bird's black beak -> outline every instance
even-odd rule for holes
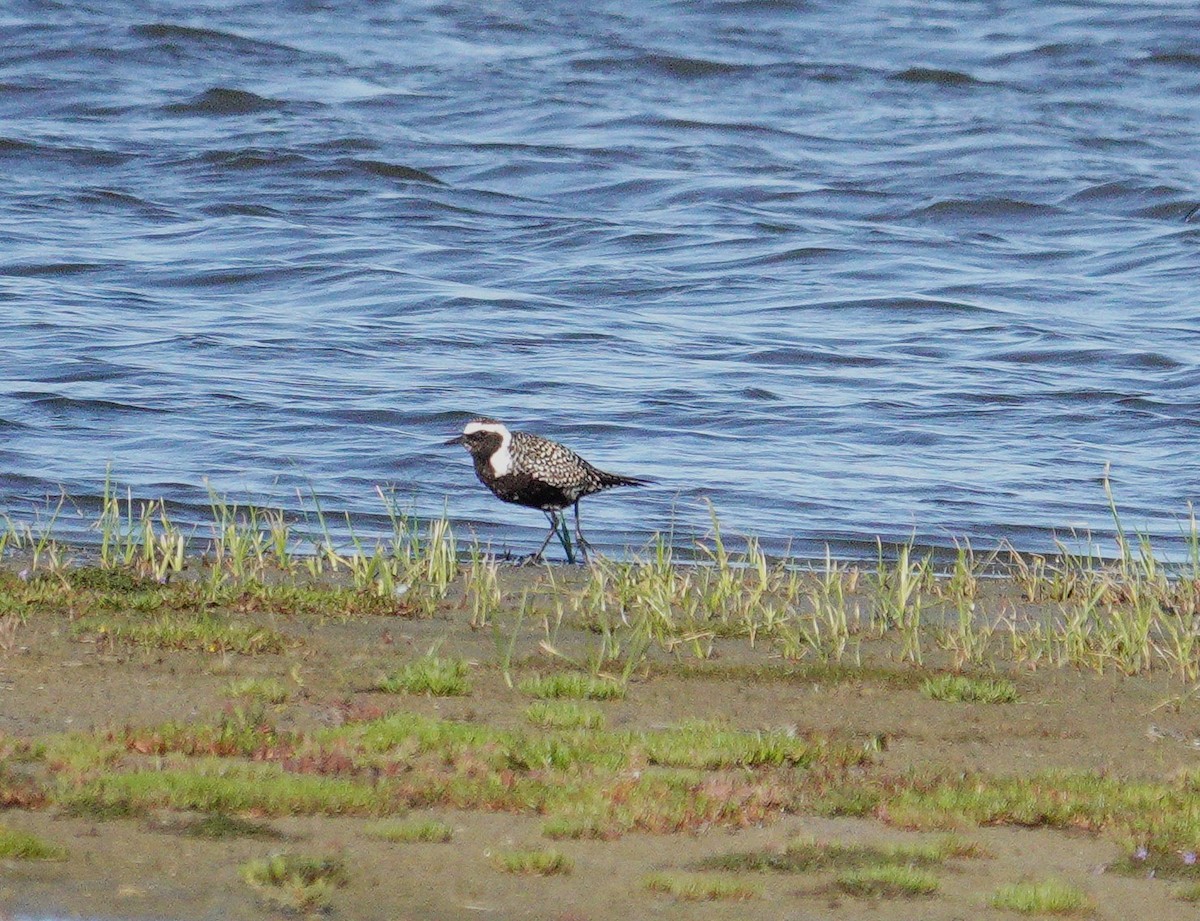
[[[461,434],[444,442],[444,445],[459,445],[464,444],[465,440],[465,436]]]

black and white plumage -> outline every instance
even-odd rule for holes
[[[479,417],[468,422],[462,433],[446,443],[464,445],[472,457],[477,478],[503,501],[542,510],[551,521],[551,529],[533,557],[538,559],[551,539],[559,531],[562,511],[573,505],[575,510],[575,535],[586,560],[587,543],[580,528],[579,501],[584,497],[617,486],[648,486],[647,480],[613,474],[600,470],[563,445],[537,435],[511,430],[494,419]],[[562,540],[570,562],[574,562],[568,539]]]

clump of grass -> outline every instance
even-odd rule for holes
[[[801,615],[789,624],[779,624],[777,630],[781,652],[785,658],[795,660],[811,653],[822,663],[831,664],[841,663],[850,653],[855,664],[860,661],[861,610],[857,605],[851,610],[846,597],[848,586],[856,580],[843,566],[833,561],[827,546],[823,569],[806,593],[811,612]],[[796,597],[801,593],[799,583],[793,588],[789,583],[785,596]]]
[[[62,575],[65,582],[74,589],[109,594],[127,595],[156,588],[158,584],[153,580],[142,577],[127,569],[84,566],[68,570]]]
[[[513,849],[494,852],[491,856],[493,864],[502,871],[520,875],[540,875],[544,876],[569,874],[573,869],[573,861],[566,855],[555,849]]]
[[[220,758],[188,759],[182,768],[101,775],[78,786],[61,786],[55,800],[73,814],[102,818],[126,817],[157,808],[233,813],[253,811],[271,815],[330,815],[334,814],[379,815],[393,806],[393,793],[382,785],[369,785],[338,777],[284,772],[277,764],[242,763]]]
[[[736,871],[757,871],[766,870],[798,872],[834,868],[844,869],[886,866],[937,867],[955,858],[976,858],[986,855],[980,846],[956,836],[943,836],[931,841],[877,845],[867,844],[844,844],[836,842],[820,842],[806,837],[791,841],[783,851],[769,850],[733,853],[710,858],[702,863],[703,868]]]
[[[933,895],[939,887],[938,879],[926,870],[906,865],[886,864],[845,871],[836,876],[835,887],[846,894],[862,897],[903,898],[921,897]]]
[[[68,734],[51,737],[43,744],[42,755],[46,763],[57,775],[77,781],[85,779],[112,768],[119,760],[123,753],[122,746],[100,736],[92,734]]]
[[[367,835],[374,838],[395,843],[447,843],[453,838],[453,829],[445,823],[435,819],[409,819],[379,822],[369,826],[364,830]]]
[[[918,665],[922,664],[923,658],[921,645],[924,596],[922,590],[933,582],[932,564],[929,555],[920,560],[913,561],[914,546],[911,541],[898,547],[894,566],[885,562],[882,542],[877,539],[878,555],[878,567],[872,581],[876,597],[873,617],[877,630],[896,630],[900,640],[900,655],[904,659]]]
[[[404,666],[378,683],[377,689],[388,693],[427,694],[433,696],[465,696],[470,693],[467,662],[460,659],[446,659],[434,656],[426,656]]]
[[[526,709],[525,716],[530,723],[543,728],[552,729],[600,729],[604,722],[603,713],[594,707],[585,707],[571,701],[548,700],[535,702]]]
[[[980,775],[946,776],[935,782],[905,785],[880,799],[878,812],[889,824],[910,828],[947,828],[968,824],[981,825],[1004,824],[1020,826],[1119,831],[1147,841],[1151,853],[1190,845],[1195,841],[1200,820],[1200,805],[1195,794],[1197,777],[1186,772],[1171,782],[1110,777],[1091,772],[1047,771],[1032,775],[1004,777]]]
[[[682,901],[712,901],[725,900],[740,901],[758,897],[762,892],[761,887],[755,884],[722,876],[710,874],[656,872],[645,876],[642,881],[643,887],[651,891],[665,894]]]
[[[302,911],[325,908],[334,889],[345,886],[349,880],[341,857],[315,858],[283,853],[249,861],[241,866],[240,871],[243,880],[270,904],[283,910]]]
[[[1110,866],[1110,870],[1127,875],[1146,876],[1171,880],[1188,880],[1200,882],[1200,861],[1194,848],[1175,848],[1158,841],[1152,847],[1142,846]]]
[[[596,814],[576,813],[574,814],[554,816],[543,822],[542,832],[544,836],[553,840],[614,837],[618,831],[605,822],[604,817]]]
[[[1032,915],[1066,915],[1091,913],[1096,907],[1092,899],[1081,889],[1061,880],[1048,879],[1040,881],[1028,881],[1004,885],[989,897],[988,902],[992,907]]]
[[[797,737],[784,730],[748,732],[732,729],[713,722],[694,721],[675,728],[645,734],[642,740],[650,762],[666,766],[711,769],[736,766],[750,767],[763,765],[808,764],[821,759],[824,754],[821,744]]]
[[[146,621],[130,621],[126,618],[88,617],[78,622],[74,628],[76,632],[93,632],[98,638],[127,643],[137,647],[257,655],[283,652],[288,642],[278,631],[245,623],[231,623],[210,613],[201,613],[193,616],[183,614],[162,616]]]
[[[1195,903],[1200,902],[1200,883],[1194,883],[1177,889],[1173,894],[1176,899],[1191,903]]]
[[[498,577],[499,569],[495,557],[483,552],[476,542],[470,548],[470,563],[465,582],[465,591],[472,612],[469,623],[472,629],[481,629],[488,626],[499,612],[502,598]]]
[[[626,696],[626,687],[617,681],[574,672],[527,677],[519,682],[518,687],[522,692],[541,699],[607,700],[622,699]]]
[[[291,694],[284,684],[276,678],[268,677],[263,679],[248,678],[232,681],[226,690],[226,694],[231,697],[252,699],[275,705],[285,703]]]
[[[279,838],[284,837],[268,824],[245,819],[224,813],[215,812],[187,822],[181,828],[182,833],[190,837],[215,840],[246,838]]]
[[[939,675],[927,679],[920,688],[924,695],[934,700],[956,702],[1009,703],[1017,700],[1018,694],[1015,685],[1007,679],[986,677],[970,677],[962,675]]]
[[[33,860],[65,860],[68,852],[64,847],[46,842],[32,834],[0,826],[0,859]]]

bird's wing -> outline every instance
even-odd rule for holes
[[[570,449],[554,441],[526,433],[514,432],[514,456],[521,458],[522,471],[548,485],[567,490],[575,489],[584,484],[591,486],[596,476],[595,468]]]

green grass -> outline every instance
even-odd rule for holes
[[[603,713],[598,708],[582,706],[572,701],[544,700],[532,703],[525,711],[526,720],[536,726],[546,729],[585,729],[592,730],[602,728],[604,721]]]
[[[1105,830],[1147,843],[1151,854],[1190,847],[1200,838],[1200,797],[1195,796],[1196,778],[1186,773],[1169,782],[1123,778],[1088,772],[1049,771],[1024,777],[976,775],[900,781],[877,804],[889,823],[905,828],[929,829],[1001,824],[1028,827]]]
[[[338,857],[316,858],[283,853],[249,861],[240,867],[241,878],[272,906],[285,911],[308,911],[325,909],[334,890],[348,884],[348,876],[342,859]]]
[[[286,773],[275,764],[254,764],[221,759],[189,759],[186,764],[167,769],[103,775],[76,786],[64,786],[57,792],[56,801],[75,814],[108,817],[132,816],[156,807],[217,813],[259,812],[270,815],[334,815],[341,814],[374,815],[390,810],[393,799],[386,787],[361,783],[338,777]]]
[[[718,639],[740,639],[755,647],[764,642],[788,658],[809,657],[835,669],[859,661],[863,643],[883,638],[901,659],[920,664],[924,646],[939,642],[960,664],[983,664],[999,654],[1011,662],[1138,674],[1161,670],[1194,685],[1200,678],[1200,640],[1189,622],[1200,610],[1200,529],[1189,509],[1186,559],[1167,563],[1145,534],[1126,532],[1107,478],[1104,487],[1116,534],[1116,557],[1073,553],[1064,545],[1052,556],[1022,556],[1003,545],[983,556],[963,541],[950,578],[936,576],[929,558],[911,543],[883,548],[873,573],[825,560],[824,568],[794,558],[769,562],[755,537],[746,536],[737,551],[724,538],[714,509],[711,528],[691,541],[698,567],[676,564],[676,535],[653,535],[642,555],[627,561],[598,560],[582,584],[570,580],[537,586],[537,607],[574,616],[576,625],[596,632],[599,646],[579,660],[579,669],[611,669],[622,677],[600,693],[610,700],[637,669],[650,668],[652,650],[708,660]],[[296,553],[295,517],[280,510],[233,503],[212,493],[208,541],[171,523],[165,503],[124,494],[108,476],[94,527],[100,536],[100,566],[71,568],[71,551],[52,536],[67,497],[35,513],[31,524],[0,516],[0,554],[20,553],[26,576],[0,575],[0,614],[92,611],[72,628],[98,639],[142,646],[254,655],[277,652],[297,641],[245,623],[242,614],[257,612],[327,616],[433,616],[456,596],[471,608],[475,628],[493,621],[502,597],[496,564],[475,547],[467,573],[446,516],[422,522],[401,510],[394,494],[379,491],[393,531],[388,539],[362,540],[347,521],[353,552],[335,550],[320,506],[303,513],[323,534],[308,554]],[[984,569],[1006,571],[1028,601],[1058,604],[1058,614],[1005,636],[985,617],[976,622],[972,605],[989,601],[978,580]],[[956,688],[931,689],[942,699],[988,702],[1010,699],[1004,687]],[[540,695],[582,698],[585,671]],[[940,626],[931,615],[958,605],[958,625]]]
[[[1151,876],[1155,878],[1180,881],[1192,881],[1200,883],[1200,860],[1197,860],[1197,851],[1193,846],[1179,847],[1172,846],[1177,842],[1169,843],[1157,843],[1152,847],[1142,846],[1111,865],[1109,869],[1121,874],[1142,877]]]
[[[246,678],[232,681],[226,690],[227,696],[237,698],[246,698],[274,705],[278,705],[287,701],[290,695],[285,685],[277,679],[272,677],[258,679],[254,678]]]
[[[137,618],[90,616],[78,621],[73,628],[74,632],[93,635],[99,640],[108,640],[145,648],[253,655],[282,653],[289,643],[278,631],[250,624],[231,622],[225,618],[205,612],[194,614],[165,614],[146,620]]]
[[[715,856],[702,862],[702,868],[742,872],[768,870],[788,872],[802,872],[829,869],[850,869],[887,866],[937,867],[952,859],[967,859],[985,856],[985,852],[978,845],[955,836],[943,836],[930,841],[878,845],[819,842],[811,838],[799,838],[789,843],[784,850],[766,850],[734,853]]]
[[[123,753],[122,747],[118,744],[99,736],[90,734],[65,734],[50,737],[40,745],[41,754],[48,766],[58,774],[76,779],[82,779],[113,768]]]
[[[608,819],[606,815],[594,814],[575,813],[550,817],[542,824],[542,834],[546,837],[554,840],[616,837],[616,828]]]
[[[641,555],[626,561],[597,560],[582,585],[567,579],[553,585],[538,604],[576,615],[578,626],[597,630],[600,646],[582,660],[595,670],[612,667],[625,679],[648,662],[651,648],[704,661],[713,654],[716,637],[769,644],[789,657],[812,657],[832,666],[858,661],[863,639],[886,638],[901,659],[921,663],[923,646],[939,637],[960,663],[980,663],[1004,644],[1010,661],[1136,674],[1162,670],[1194,685],[1200,678],[1200,640],[1189,622],[1200,610],[1200,529],[1188,508],[1185,559],[1165,563],[1147,534],[1126,531],[1109,480],[1103,485],[1113,523],[1116,555],[1074,553],[1063,545],[1051,556],[1020,555],[1004,544],[985,556],[963,541],[951,576],[941,578],[912,542],[880,550],[873,573],[825,560],[824,569],[800,558],[768,561],[756,537],[745,536],[736,551],[723,537],[715,509],[710,530],[691,539],[695,567],[676,563],[679,536],[655,534]],[[336,550],[323,512],[316,502],[302,516],[322,533],[307,554],[296,553],[295,515],[210,495],[209,540],[173,523],[163,500],[136,498],[107,475],[100,505],[92,526],[99,536],[99,566],[71,568],[72,552],[52,535],[67,497],[34,512],[30,523],[0,515],[0,555],[19,554],[26,578],[0,578],[0,611],[28,615],[33,610],[118,612],[108,622],[85,616],[83,629],[97,636],[157,648],[180,648],[255,654],[271,651],[284,638],[231,634],[213,627],[183,628],[163,623],[129,624],[129,612],[153,613],[169,620],[265,611],[293,614],[432,616],[455,594],[470,607],[475,628],[490,622],[502,597],[495,564],[474,547],[470,572],[464,578],[457,541],[446,516],[422,521],[403,511],[394,494],[378,491],[393,531],[386,539],[360,539],[347,519],[351,552]],[[971,620],[972,604],[989,600],[978,579],[984,570],[1006,571],[1028,601],[1059,605],[1058,615],[1016,632],[1001,645],[995,625]],[[945,630],[928,615],[958,604],[960,623]]]
[[[611,700],[623,699],[627,693],[624,685],[614,680],[578,673],[568,672],[539,676],[532,676],[521,680],[517,686],[521,692],[540,699]]]
[[[331,728],[279,731],[260,710],[227,714],[218,725],[178,724],[57,736],[17,752],[0,789],[11,804],[51,802],[67,811],[96,818],[134,816],[161,808],[232,814],[389,816],[410,808],[442,807],[509,811],[540,816],[547,838],[609,838],[634,830],[672,832],[728,823],[748,824],[799,812],[878,818],[896,827],[924,830],[993,825],[1089,830],[1144,845],[1147,855],[1129,870],[1191,881],[1196,867],[1184,859],[1200,838],[1200,771],[1184,772],[1166,780],[1127,778],[1088,772],[1046,772],[1025,776],[965,775],[955,772],[888,773],[860,747],[778,730],[745,731],[718,723],[695,722],[659,730],[547,729],[439,719],[406,711]],[[743,866],[786,869],[822,862],[841,867],[890,861],[929,865],[951,853],[941,844],[853,850],[852,846],[795,842],[785,853],[742,856]],[[570,713],[571,702],[544,702],[556,713]]]
[[[749,767],[790,764],[805,765],[822,760],[822,744],[801,738],[783,730],[746,732],[729,728],[715,722],[693,721],[676,728],[645,733],[640,741],[650,762],[666,766],[695,768],[712,770],[723,767]]]
[[[568,874],[572,872],[574,865],[572,860],[561,852],[554,849],[508,849],[491,853],[491,860],[496,867],[504,872],[520,875],[539,875],[544,876]]]
[[[837,889],[850,895],[861,897],[896,898],[909,898],[931,896],[939,889],[938,879],[926,870],[906,865],[885,864],[844,871],[837,875],[835,885]]]
[[[407,664],[383,680],[376,686],[378,690],[390,693],[401,693],[442,697],[451,696],[467,696],[470,692],[467,663],[460,659],[445,659],[433,656],[428,656]]]
[[[223,813],[210,813],[182,824],[181,830],[186,836],[212,840],[251,838],[279,838],[284,837],[268,824],[241,818]]]
[[[1181,887],[1173,893],[1174,898],[1184,902],[1195,903],[1200,902],[1200,883],[1192,883],[1192,884]]]
[[[1004,885],[989,897],[988,904],[996,908],[1031,915],[1076,915],[1089,914],[1095,910],[1095,903],[1082,889],[1060,880],[1048,879],[1040,881],[1028,881]]]
[[[654,872],[643,877],[642,884],[649,891],[668,895],[678,900],[691,902],[712,901],[741,901],[759,897],[762,892],[761,885],[714,874],[667,872]]]
[[[45,860],[58,861],[67,859],[67,851],[64,847],[46,842],[34,835],[0,825],[0,859],[23,860]]]
[[[446,843],[453,839],[453,829],[444,822],[431,819],[406,819],[404,820],[390,820],[376,823],[367,827],[364,831],[370,837],[394,843]]]
[[[957,702],[1002,703],[1010,703],[1019,699],[1015,685],[1009,680],[997,678],[977,678],[960,675],[939,675],[928,679],[923,683],[921,690],[924,695],[935,700]]]
[[[110,568],[90,566],[86,566],[68,570],[62,577],[74,589],[116,595],[125,595],[140,592],[157,590],[160,586],[153,580],[125,568]]]

